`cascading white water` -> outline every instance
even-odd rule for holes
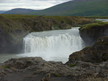
[[[75,27],[77,28],[74,28],[66,30],[59,30],[49,31],[39,32],[35,32],[31,33],[24,38],[24,48],[25,54],[22,55],[25,56],[38,56],[44,58],[44,59],[50,61],[48,60],[53,61],[60,61],[65,62],[67,61],[70,54],[76,51],[80,51],[78,50],[82,49],[83,46],[82,45],[83,42],[79,34],[79,27]]]

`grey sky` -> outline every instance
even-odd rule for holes
[[[0,10],[9,10],[15,8],[26,8],[38,10],[40,9],[44,9],[58,4],[69,1],[71,0],[0,0]]]

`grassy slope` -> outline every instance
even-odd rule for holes
[[[31,14],[46,15],[61,15],[68,16],[66,15],[70,16],[68,15],[73,16],[108,16],[107,12],[108,14],[108,0],[88,0],[86,1],[72,1],[58,5],[44,10],[39,12],[33,13]]]
[[[72,26],[77,26],[85,24],[92,22],[94,22],[94,18],[87,17],[75,16],[44,16],[30,15],[24,15],[10,14],[1,14],[0,16],[2,16],[9,19],[16,21],[21,21],[29,19],[27,20],[31,19],[34,20],[35,19],[37,21],[42,20],[40,21],[44,21],[46,20],[44,19],[49,19],[49,21],[56,22],[53,24],[58,24],[62,23],[60,24],[64,23]],[[46,21],[47,23],[51,23],[47,21]],[[31,22],[30,20],[29,22]]]
[[[108,25],[108,22],[98,22],[100,23],[95,23],[84,25],[79,29],[83,30],[87,30],[91,29],[95,27],[99,27],[97,28],[102,27],[106,27],[107,29]]]

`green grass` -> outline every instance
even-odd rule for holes
[[[75,64],[69,64],[70,67],[75,67],[77,65]]]
[[[85,25],[80,28],[81,30],[86,29],[86,30],[91,29],[95,27],[101,27],[108,26],[108,22],[101,22],[97,23],[94,23]]]
[[[53,73],[53,76],[57,77],[61,77],[63,75],[59,73]]]
[[[0,68],[7,69],[8,69],[12,68],[8,65],[2,65],[4,66],[0,66]]]
[[[77,26],[82,24],[86,24],[92,22],[94,22],[94,19],[89,17],[90,18],[78,16],[44,16],[30,15],[24,15],[10,14],[0,14],[0,16],[2,16],[8,19],[10,19],[16,21],[22,21],[22,23],[24,19],[35,19],[39,17],[40,17],[42,18],[42,16],[44,20],[45,19],[49,20],[47,19],[55,21],[55,26],[57,22],[57,24],[66,23],[70,25]],[[39,18],[39,20],[40,20],[40,19]]]
[[[13,19],[17,19],[28,18],[34,18],[38,16],[34,15],[23,15],[11,14],[0,14],[0,16],[3,16],[7,18]]]

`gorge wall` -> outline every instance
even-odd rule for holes
[[[90,46],[94,44],[97,40],[98,39],[105,36],[108,36],[108,22],[98,22],[100,23],[95,23],[84,25],[84,26],[80,28],[80,34],[85,43],[85,45]]]
[[[41,16],[36,16],[20,15],[0,15],[0,44],[1,42],[0,49],[0,53],[21,53],[23,48],[23,39],[28,33],[33,32],[41,31],[50,30],[67,29],[72,28],[70,27],[78,26],[88,23],[94,22],[94,19],[87,18],[83,17],[70,17],[66,16],[68,17],[51,16],[45,16],[47,17]]]

